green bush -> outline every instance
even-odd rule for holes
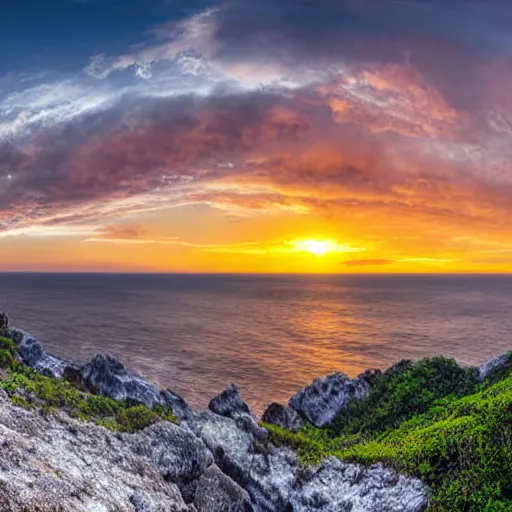
[[[134,432],[145,428],[163,419],[155,412],[141,405],[139,406],[135,406],[124,409],[120,409],[116,415],[115,419],[119,427],[119,430],[129,432]]]
[[[0,335],[0,349],[2,350],[6,350],[10,352],[12,356],[16,356],[16,345],[12,339],[5,337],[1,337]]]
[[[9,350],[4,349],[0,349],[0,368],[9,368],[13,367],[15,362],[14,358],[12,354]]]
[[[336,419],[332,426],[334,435],[362,432],[366,435],[384,431],[388,428],[398,426],[401,422],[426,411],[437,401],[447,396],[463,396],[476,391],[478,384],[478,375],[476,369],[462,368],[452,359],[439,357],[425,359],[400,372],[388,371],[382,376],[369,396],[363,399],[351,402],[348,406]]]
[[[18,366],[14,364],[11,369],[7,379],[1,382],[2,388],[7,392],[14,404],[26,408],[40,406],[43,413],[50,414],[58,410],[64,410],[74,417],[84,421],[91,421],[115,431],[134,432],[159,421],[167,421],[178,422],[170,407],[166,406],[157,406],[152,410],[142,404],[134,406],[105,397],[83,392],[77,389],[69,382],[44,376],[26,367]],[[0,349],[0,361],[3,353],[10,355],[8,351]]]
[[[432,489],[431,512],[497,512],[512,511],[512,375],[491,386],[477,386],[471,373],[466,370],[458,371],[449,360],[423,360],[416,370],[404,372],[398,380],[392,378],[385,386],[387,393],[377,386],[376,392],[383,403],[371,396],[359,402],[374,405],[376,410],[351,407],[350,413],[340,417],[335,430],[307,427],[295,434],[273,426],[266,426],[274,443],[291,445],[298,448],[298,454],[304,463],[316,463],[325,455],[335,455],[344,460],[369,465],[380,462],[426,482]],[[407,411],[405,397],[410,397],[412,413]],[[419,392],[418,380],[429,392]],[[357,414],[360,415],[361,426],[356,428]],[[412,390],[418,391],[419,398],[412,397]],[[459,396],[472,390],[472,395]],[[459,387],[454,381],[459,375]],[[382,421],[383,427],[378,425],[377,420]],[[341,421],[345,417],[345,426]]]

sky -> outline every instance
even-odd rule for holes
[[[169,272],[512,272],[512,3],[502,0],[3,0],[0,32],[0,271]]]

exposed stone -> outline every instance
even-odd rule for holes
[[[300,391],[290,399],[288,405],[296,411],[308,421],[314,425],[319,427],[327,425],[333,421],[341,410],[345,408],[350,401],[366,397],[372,388],[366,379],[359,377],[355,379],[350,379],[345,375],[341,373],[335,373],[326,377],[314,380],[312,383]]]
[[[222,416],[232,417],[237,414],[251,414],[249,406],[244,402],[240,396],[238,387],[233,384],[231,384],[228,388],[211,400],[208,407],[211,411]]]
[[[16,512],[78,512],[126,510],[131,512],[136,505],[141,512],[190,512],[194,509],[186,505],[175,483],[165,480],[150,458],[131,449],[133,435],[119,436],[95,425],[74,420],[63,414],[42,416],[36,411],[28,411],[12,406],[4,391],[0,389],[0,510]]]
[[[262,421],[268,423],[273,424],[292,431],[296,431],[303,427],[306,423],[296,410],[289,406],[284,406],[278,403],[272,403],[267,407],[262,416]]]
[[[4,334],[8,333],[9,327],[9,320],[7,314],[4,312],[0,312],[0,334],[2,335],[6,335]]]
[[[191,501],[195,487],[189,485],[199,478],[204,471],[213,463],[213,456],[202,441],[195,436],[189,429],[179,427],[169,422],[162,422],[151,426],[136,435],[126,434],[124,437],[131,441],[135,452],[148,458],[166,481],[171,481],[177,484],[180,489],[185,492],[187,501]]]
[[[179,420],[183,420],[187,419],[192,412],[192,409],[185,399],[179,395],[169,390],[164,390],[160,392],[162,398],[165,403],[171,407],[175,415]]]
[[[66,369],[71,369],[78,371],[81,367],[76,363],[65,360],[47,353],[41,343],[29,334],[19,329],[13,329],[8,332],[16,344],[17,352],[22,362],[31,368],[38,371],[43,374],[55,378],[62,378],[63,374]]]
[[[321,463],[307,481],[301,481],[301,492],[293,495],[291,502],[293,512],[309,512],[317,510],[324,512],[338,512],[342,511],[353,512],[422,512],[427,505],[424,485],[417,480],[412,480],[380,465],[376,465],[366,469],[356,465],[346,464],[333,457],[329,457]]]
[[[478,368],[479,377],[482,382],[487,379],[491,378],[496,375],[512,368],[512,356],[509,354],[505,354],[500,356],[495,357],[486,362]]]
[[[248,493],[227,476],[214,464],[203,473],[199,479],[194,499],[194,504],[199,512],[251,512],[254,510]]]
[[[401,373],[410,369],[413,365],[414,364],[412,360],[407,359],[403,359],[398,362],[394,364],[390,367],[384,372],[384,375],[397,374]]]
[[[286,511],[301,512],[314,511],[331,512],[344,510],[358,512],[383,511],[418,512],[428,505],[428,488],[418,480],[407,478],[381,466],[367,468],[330,459],[313,468],[306,468],[299,463],[295,454],[291,449],[268,446],[262,447],[250,433],[239,428],[235,420],[217,415],[208,410],[192,414],[187,424],[196,435],[202,439],[215,457],[215,461],[220,469],[248,492],[256,511],[277,512]]]
[[[95,393],[103,396],[107,396],[116,400],[128,400],[145,404],[151,407],[156,404],[162,403],[163,400],[159,390],[147,381],[129,371],[120,361],[109,355],[96,355],[87,363],[83,367],[81,372],[85,383],[90,390]]]
[[[238,427],[247,432],[253,435],[260,441],[265,441],[268,436],[268,432],[259,426],[247,403],[241,398],[238,387],[232,384],[225,390],[210,401],[209,408],[212,412],[235,420]]]

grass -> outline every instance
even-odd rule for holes
[[[270,430],[270,438],[276,445],[287,444],[296,448],[302,461],[308,464],[316,463],[329,454],[347,461],[368,465],[381,462],[409,475],[421,478],[432,489],[431,512],[512,512],[512,376],[510,371],[502,374],[499,382],[490,381],[479,386],[469,370],[455,367],[454,361],[436,358],[422,361],[405,372],[394,376],[388,374],[368,397],[342,414],[330,429],[307,427],[295,434],[272,425],[263,425]]]
[[[134,432],[160,421],[178,422],[170,407],[158,405],[151,409],[143,405],[116,401],[109,398],[80,391],[67,381],[47,377],[22,365],[17,360],[14,341],[0,336],[0,368],[7,372],[6,378],[0,382],[0,386],[5,390],[15,406],[31,409],[40,407],[43,413],[49,414],[58,410],[62,410],[74,417],[85,421],[90,421],[114,431],[125,432]]]

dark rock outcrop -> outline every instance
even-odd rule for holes
[[[231,384],[228,388],[211,400],[208,407],[211,411],[222,416],[231,417],[231,418],[239,414],[251,414],[249,406],[244,402],[240,396],[238,387],[233,384]]]
[[[180,420],[185,420],[189,417],[192,412],[192,409],[186,400],[179,395],[169,390],[164,390],[160,392],[163,402],[171,407],[176,417]]]
[[[8,333],[9,327],[9,320],[7,314],[4,312],[0,312],[0,335],[4,335]]]
[[[17,353],[24,364],[37,371],[53,378],[64,378],[80,389],[118,400],[125,400],[146,405],[151,408],[156,404],[169,405],[179,419],[183,419],[190,413],[191,408],[183,398],[169,390],[161,391],[154,385],[130,371],[117,359],[109,355],[96,355],[88,363],[80,364],[60,358],[46,352],[42,344],[27,333],[18,329],[12,329],[8,332],[16,344]]]
[[[351,379],[341,373],[336,373],[326,377],[314,380],[311,384],[300,391],[290,399],[288,405],[296,411],[309,422],[314,425],[319,427],[327,425],[333,421],[339,413],[350,401],[364,397],[369,393],[371,386],[365,378],[359,377],[355,379]]]
[[[480,381],[491,380],[496,376],[504,373],[504,372],[512,370],[512,354],[511,353],[498,356],[493,358],[486,362],[478,368],[478,372]]]
[[[216,414],[233,419],[239,428],[251,434],[259,441],[266,441],[268,434],[267,430],[260,427],[255,417],[252,413],[247,403],[241,398],[238,387],[232,384],[225,390],[210,401],[209,409]]]
[[[45,375],[55,378],[61,378],[66,370],[76,371],[80,371],[80,366],[76,363],[48,354],[40,342],[24,331],[15,329],[8,332],[15,342],[18,355],[23,363],[33,369]]]
[[[81,374],[86,385],[93,393],[112,398],[116,400],[127,400],[145,404],[150,407],[164,402],[161,393],[154,385],[130,372],[120,361],[109,355],[97,355],[82,367]]]
[[[303,427],[307,422],[301,417],[299,413],[289,406],[286,407],[278,403],[272,403],[267,407],[262,416],[262,421],[267,423],[272,424],[291,431],[296,431]]]

